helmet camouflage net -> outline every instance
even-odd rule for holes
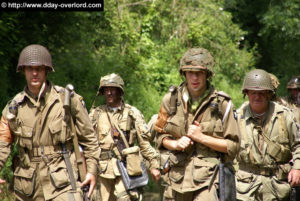
[[[52,63],[52,59],[50,54],[48,50],[43,46],[37,44],[33,44],[26,47],[21,51],[18,62],[17,68],[17,72],[19,72],[23,70],[23,67],[28,66],[43,66],[47,67],[50,71],[54,72],[54,69]]]
[[[213,56],[211,55],[209,51],[203,48],[192,48],[188,50],[181,59],[180,62],[180,70],[179,68],[180,74],[183,74],[184,71],[195,71],[206,70],[208,73],[208,77],[211,77],[213,74],[213,67],[215,63]]]
[[[295,76],[297,77],[294,77],[289,81],[287,85],[287,89],[298,89],[296,88],[300,89],[300,76]]]
[[[265,71],[261,69],[256,69],[247,73],[245,77],[242,89],[243,94],[244,92],[245,94],[247,90],[268,90],[274,92],[274,87],[272,83],[272,81],[269,74]]]
[[[123,79],[117,74],[113,73],[108,75],[107,75],[103,77],[101,77],[100,81],[99,90],[100,94],[103,94],[103,88],[106,87],[116,87],[120,89],[121,89],[123,95],[124,91],[124,83]]]
[[[277,89],[280,84],[279,80],[278,79],[274,74],[270,73],[269,72],[270,79],[271,77],[272,84],[274,88],[274,90],[278,90]]]

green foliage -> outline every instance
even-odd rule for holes
[[[280,95],[286,95],[286,84],[292,76],[300,75],[300,68],[299,61],[300,53],[299,49],[300,43],[300,17],[299,19],[300,4],[300,0],[287,0],[283,1],[277,0],[226,0],[226,9],[232,12],[234,17],[233,20],[241,25],[242,28],[249,33],[245,36],[247,42],[253,47],[257,47],[258,53],[255,55],[257,60],[257,67],[262,68],[272,73],[278,77],[281,84],[279,87],[278,91]]]
[[[2,40],[0,46],[0,85],[0,107],[3,108],[7,102],[17,93],[23,89],[25,82],[22,73],[16,74],[15,71],[20,51],[29,44],[38,43],[47,47],[52,55],[55,73],[49,74],[49,78],[53,83],[63,86],[71,82],[75,87],[76,92],[83,96],[89,109],[92,105],[101,77],[112,72],[119,73],[125,82],[125,101],[141,110],[147,120],[159,110],[161,100],[171,84],[178,85],[183,81],[178,72],[180,58],[187,49],[196,46],[207,48],[215,58],[214,77],[212,81],[217,89],[225,91],[232,97],[237,108],[243,101],[241,91],[242,81],[245,73],[255,66],[256,46],[252,41],[246,39],[247,34],[252,33],[250,29],[242,30],[237,24],[232,21],[232,14],[224,9],[224,1],[210,0],[169,0],[165,1],[105,0],[105,12],[0,12],[0,36]],[[269,14],[262,21],[268,27],[277,28],[270,22],[279,20],[282,25],[288,22],[287,29],[298,26],[293,12],[299,8],[292,4],[287,4],[292,10],[290,19]],[[281,38],[287,35],[298,35],[294,28],[287,31],[285,35],[278,35],[277,38]],[[263,35],[272,35],[268,28],[259,32]],[[9,162],[2,172],[2,176],[9,172]],[[95,104],[104,104],[103,97],[99,97]],[[274,49],[283,43],[277,43],[274,36]],[[290,42],[286,48],[295,47]],[[279,8],[275,7],[273,12],[279,12]],[[284,55],[288,57],[288,50]]]

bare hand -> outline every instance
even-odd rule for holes
[[[300,185],[300,170],[292,169],[291,170],[288,175],[288,181],[292,187]]]
[[[0,184],[2,184],[6,183],[6,180],[0,179]],[[2,190],[0,188],[0,193],[2,193]]]
[[[79,185],[82,187],[86,185],[90,185],[88,194],[88,198],[90,198],[92,194],[96,184],[96,176],[90,173],[87,173],[86,176],[85,180]]]
[[[189,126],[187,136],[193,140],[194,141],[200,142],[199,141],[200,138],[201,140],[201,136],[204,135],[201,130],[201,128],[199,122],[195,121],[193,122],[195,123]]]
[[[176,150],[183,151],[191,144],[193,144],[193,142],[190,138],[186,136],[182,136],[181,138],[176,141]]]
[[[158,182],[160,178],[161,175],[159,170],[155,168],[154,168],[150,170],[151,175],[153,179],[154,180],[156,181],[154,182]]]

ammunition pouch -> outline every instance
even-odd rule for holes
[[[57,189],[60,189],[65,187],[69,185],[70,185],[70,178],[64,161],[62,161],[58,164],[53,164],[49,165],[49,169],[51,181],[53,186]]]
[[[122,155],[126,157],[126,163],[128,175],[133,176],[137,176],[142,175],[143,171],[142,172],[141,161],[139,154],[140,149],[139,148],[138,146],[132,146],[134,147],[130,147],[122,150]]]
[[[292,157],[291,151],[287,148],[282,145],[279,144],[271,141],[272,142],[268,143],[267,152],[270,156],[274,158],[277,163],[283,163],[289,161]]]
[[[171,152],[170,155],[169,159],[170,161],[170,167],[177,166],[184,166],[187,158],[188,158],[188,154],[184,152],[174,152],[176,153]]]

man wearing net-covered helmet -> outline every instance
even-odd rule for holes
[[[241,134],[241,141],[240,150],[237,158],[239,169],[236,175],[237,199],[242,201],[249,200],[267,201],[270,200],[289,200],[291,186],[296,186],[300,184],[300,134],[299,127],[291,110],[284,106],[280,105],[276,102],[271,101],[274,94],[274,88],[271,77],[266,71],[260,69],[256,69],[247,73],[243,82],[242,93],[247,96],[249,101],[242,105],[238,111],[238,122]]]
[[[214,59],[210,52],[203,48],[190,48],[183,56],[180,62],[180,66],[179,71],[184,80],[179,87],[171,86],[168,93],[164,96],[155,126],[155,130],[159,133],[157,139],[157,145],[159,149],[169,150],[170,153],[169,162],[170,169],[167,173],[173,193],[170,200],[174,199],[177,201],[194,201],[198,200],[215,201],[219,200],[219,196],[224,196],[218,193],[219,189],[219,172],[218,170],[220,163],[232,168],[230,163],[235,157],[239,149],[239,132],[233,109],[231,98],[226,93],[216,90],[210,81],[213,76]],[[226,187],[234,189],[234,177],[232,183]],[[234,200],[234,190],[233,195],[230,199]]]
[[[154,179],[158,181],[160,176],[158,160],[158,155],[148,140],[148,129],[142,113],[135,107],[125,103],[123,98],[124,92],[124,82],[120,75],[113,73],[100,78],[100,85],[97,94],[104,96],[106,104],[95,107],[92,107],[89,115],[97,135],[101,149],[100,161],[99,162],[100,170],[98,180],[100,184],[99,188],[97,190],[101,201],[111,201],[115,200],[120,201],[127,201],[142,200],[142,196],[141,193],[142,187],[130,188],[125,184],[129,184],[122,178],[122,171],[120,168],[120,163],[126,163],[126,171],[129,176],[142,176],[142,170],[140,154],[150,163],[150,172]],[[95,196],[97,197],[97,192]]]
[[[69,98],[71,114],[67,113],[64,107],[65,98],[68,89],[58,86],[52,84],[47,78],[48,73],[54,72],[51,56],[49,52],[44,46],[33,44],[24,48],[20,54],[16,72],[22,72],[25,76],[27,83],[23,91],[17,94],[6,106],[3,111],[0,126],[0,169],[3,167],[11,151],[11,147],[13,143],[17,146],[17,153],[14,160],[14,166],[13,188],[17,200],[27,201],[54,200],[52,201],[65,200],[79,201],[83,199],[82,193],[80,187],[89,184],[91,188],[87,196],[90,196],[94,188],[96,181],[97,167],[100,151],[96,137],[81,96],[73,92]],[[85,178],[81,178],[84,183],[79,183],[73,140],[74,136],[76,136],[81,147],[83,148],[87,166],[87,173]],[[67,121],[70,118],[73,122]]]

